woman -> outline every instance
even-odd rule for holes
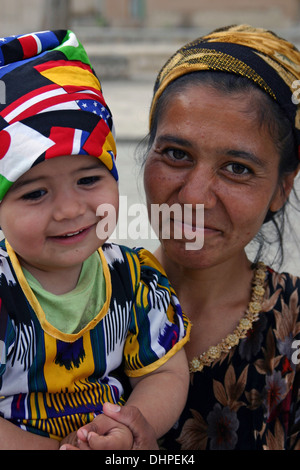
[[[179,224],[182,238],[175,237],[175,227],[178,235],[178,223],[171,214],[169,239],[164,238],[160,227],[160,246],[155,254],[165,269],[192,324],[191,338],[186,348],[191,374],[188,400],[179,422],[163,439],[159,446],[168,450],[229,449],[299,449],[299,364],[298,352],[300,336],[300,279],[288,274],[279,274],[263,264],[261,247],[253,263],[246,255],[246,246],[267,228],[275,227],[281,236],[280,221],[299,166],[300,110],[297,101],[297,82],[300,78],[300,53],[290,44],[267,31],[246,26],[237,26],[216,31],[183,47],[167,63],[158,75],[150,115],[150,136],[144,171],[145,189],[150,213],[152,204],[178,204],[183,209],[188,204],[193,210],[193,219]],[[135,448],[154,448],[153,435],[148,427],[145,431],[143,419],[126,407],[114,414],[116,419],[130,426],[136,439]],[[196,204],[204,204],[204,246],[198,250],[187,249],[191,233],[201,232],[201,227],[196,227]]]
[[[204,247],[197,251],[186,249],[186,239],[161,239],[161,244],[155,254],[165,269],[193,326],[190,341],[186,348],[191,371],[190,390],[186,407],[177,426],[166,435],[161,444],[165,449],[274,449],[299,448],[299,413],[296,339],[300,330],[300,279],[287,274],[278,274],[260,262],[251,263],[245,250],[266,222],[277,225],[299,169],[300,110],[295,97],[295,85],[300,77],[300,53],[290,44],[269,32],[247,26],[237,26],[217,31],[182,48],[163,67],[156,82],[150,117],[149,149],[145,165],[144,181],[148,205],[165,203],[169,205],[204,204]],[[183,236],[188,228],[183,222]],[[171,227],[176,225],[171,216]]]

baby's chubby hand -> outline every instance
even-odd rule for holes
[[[90,423],[78,429],[76,436],[77,436],[77,446],[75,447],[69,444],[65,443],[59,448],[62,450],[75,450],[75,448],[82,450],[128,450],[132,449],[133,443],[133,436],[128,427],[103,414],[100,414]]]

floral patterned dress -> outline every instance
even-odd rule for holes
[[[170,450],[278,450],[291,449],[300,450],[300,398],[299,389],[300,367],[300,278],[285,273],[280,275],[268,268],[265,284],[265,295],[260,315],[247,334],[236,346],[202,370],[191,374],[188,401],[180,419],[160,442],[160,448]]]

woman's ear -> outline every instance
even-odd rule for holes
[[[288,173],[283,179],[274,196],[272,200],[269,208],[272,212],[276,212],[281,209],[284,204],[288,198],[293,187],[295,178],[296,178],[297,174],[300,169],[300,165],[298,165],[297,169],[293,172],[292,173]]]

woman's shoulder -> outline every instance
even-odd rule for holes
[[[278,272],[268,267],[267,269],[266,286],[266,293],[264,303],[264,310],[267,311],[273,309],[275,309],[279,311],[295,309],[299,310],[300,300],[300,277],[287,272]]]
[[[276,289],[280,288],[283,291],[291,289],[293,290],[296,289],[300,289],[300,277],[291,273],[285,272],[278,272],[269,267],[267,267],[267,275],[268,284],[274,288],[272,289]]]

